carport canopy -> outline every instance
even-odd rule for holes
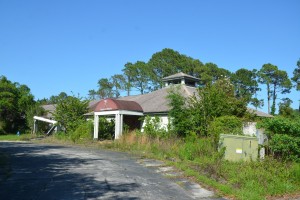
[[[123,116],[126,115],[139,116],[143,116],[143,110],[142,108],[137,102],[133,101],[120,100],[108,98],[100,101],[97,104],[94,108],[94,139],[98,139],[99,135],[99,116],[115,116],[115,139],[119,139],[122,135],[123,131]]]

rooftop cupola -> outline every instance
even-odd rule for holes
[[[189,85],[187,86],[197,87],[197,86],[199,83],[200,79],[197,78],[187,74],[181,72],[167,77],[164,77],[162,80],[166,87],[170,85],[176,84]]]

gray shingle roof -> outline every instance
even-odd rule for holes
[[[140,95],[121,97],[118,99],[122,100],[126,100],[135,101],[140,104],[144,111],[144,113],[168,113],[170,109],[168,105],[168,98],[167,100],[168,91],[173,87],[178,87],[174,85],[172,86],[166,87],[146,94]],[[188,86],[186,85],[178,85],[180,92],[184,97],[188,97],[192,95],[197,94],[197,88]],[[272,115],[256,110],[249,108],[247,108],[248,112],[252,113],[259,117],[273,117]]]
[[[42,105],[42,108],[46,111],[46,115],[42,117],[44,117],[49,119],[53,118],[53,114],[52,114],[56,109],[56,104],[50,104],[48,105]]]
[[[274,117],[274,116],[264,112],[250,108],[247,108],[247,111],[253,114],[254,114],[259,117],[267,117],[271,118]]]
[[[121,97],[117,99],[124,100],[126,100],[135,101],[140,104],[143,109],[144,113],[166,113],[171,109],[168,105],[168,100],[167,98],[168,92],[173,86],[169,86],[171,87],[166,87],[146,94],[131,96]],[[190,87],[186,85],[179,85],[178,84],[180,93],[185,97],[192,95],[196,92],[196,88],[194,87]]]
[[[174,85],[166,87],[165,87],[161,89],[154,91],[150,93],[139,95],[135,95],[123,97],[118,98],[118,100],[122,100],[133,101],[137,102],[142,108],[145,114],[146,113],[168,113],[170,109],[169,105],[167,104],[169,103],[167,98],[168,92],[172,89],[170,88],[178,87],[180,92],[184,97],[188,97],[192,95],[197,94],[197,88],[188,86],[186,85]],[[247,108],[249,112],[254,114],[259,117],[273,117],[273,116],[263,112],[251,108]],[[46,117],[48,118],[53,117],[51,113],[55,111],[55,105],[45,105],[43,106],[42,106],[48,113]],[[97,105],[97,103],[101,100],[97,100],[89,102],[89,110],[92,111]]]

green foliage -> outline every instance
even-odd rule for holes
[[[218,154],[215,149],[213,144],[209,138],[200,138],[195,135],[191,134],[184,139],[184,143],[181,145],[180,146],[178,150],[178,155],[180,159],[184,160],[188,160],[192,161],[196,159],[198,159],[204,156],[212,156],[212,157],[216,154]]]
[[[152,90],[150,85],[150,81],[151,71],[149,67],[148,68],[148,64],[142,61],[137,61],[137,62],[133,64],[131,63],[127,63],[124,68],[123,71],[128,78],[129,82],[129,86],[128,84],[127,86],[133,87],[139,91],[141,95],[142,94],[147,93]]]
[[[293,80],[296,84],[296,88],[299,92],[300,88],[300,58],[297,62],[297,68],[294,69],[293,73],[292,82]]]
[[[168,134],[167,130],[163,127],[161,126],[161,122],[159,117],[157,116],[153,117],[149,116],[146,116],[144,120],[145,122],[145,126],[143,127],[144,129],[144,133],[153,138],[157,138],[155,137],[161,138],[165,138]]]
[[[180,89],[179,87],[175,87],[170,89],[167,97],[169,101],[169,107],[170,105],[171,109],[169,112],[169,116],[171,120],[171,125],[172,131],[176,132],[178,136],[185,136],[189,131],[195,129],[191,126],[193,126],[193,122],[190,117],[190,113],[185,102],[186,102],[186,98],[181,95],[180,94]]]
[[[106,139],[110,140],[114,139],[115,124],[115,120],[111,118],[99,117],[99,139]]]
[[[70,136],[71,140],[75,143],[81,142],[85,142],[92,141],[93,137],[93,122],[91,121],[84,121],[86,122],[81,123],[74,132],[70,134]]]
[[[70,135],[65,133],[65,132],[60,131],[54,134],[54,138],[59,139],[57,140],[68,141],[70,139]]]
[[[57,104],[55,112],[53,113],[55,120],[56,120],[64,127],[66,132],[72,132],[76,130],[79,125],[85,121],[85,119],[84,114],[88,112],[87,105],[88,107],[88,103],[86,100],[82,101],[81,99],[74,96],[69,96],[66,98],[60,99]]]
[[[98,92],[97,92],[100,98],[101,99],[108,98],[112,98],[113,96],[113,84],[108,80],[110,79],[105,78],[101,78],[98,82]]]
[[[291,107],[291,103],[293,102],[292,100],[288,98],[283,98],[285,99],[281,99],[284,101],[279,103],[279,115],[285,117],[291,118],[295,118],[296,116],[293,109]]]
[[[269,63],[268,64],[264,64],[258,73],[259,77],[259,82],[263,84],[266,84],[267,88],[268,109],[268,113],[270,113],[274,115],[275,111],[276,100],[278,95],[278,93],[284,94],[289,93],[292,86],[291,82],[286,71],[280,70],[279,70],[277,66],[276,66]],[[271,108],[270,102],[272,98],[272,106]]]
[[[41,107],[40,103],[37,103],[33,105],[27,109],[26,114],[26,122],[28,127],[30,128],[31,132],[32,133],[33,133],[34,121],[33,117],[36,116],[44,116],[45,112],[45,110]],[[39,129],[39,130],[43,130],[43,125],[42,125],[43,123],[39,121],[37,121]]]
[[[120,74],[115,74],[117,75],[113,75],[110,79],[111,82],[113,86],[113,92],[115,97],[118,98],[120,95],[120,91],[124,90],[126,86],[126,80],[124,75]]]
[[[211,136],[214,141],[215,145],[216,148],[218,146],[220,134],[225,134],[242,135],[243,133],[243,123],[241,119],[235,116],[222,116],[214,119],[210,124],[208,128],[208,135]]]
[[[237,117],[243,117],[247,114],[246,101],[243,99],[237,99],[234,95],[234,90],[233,86],[228,79],[220,79],[213,84],[209,84],[202,88],[198,88],[198,94],[190,97],[186,101],[186,98],[180,95],[180,87],[170,90],[167,97],[169,101],[169,105],[171,109],[169,113],[174,131],[180,136],[184,136],[190,133],[195,133],[199,135],[205,136],[209,136],[209,128],[211,123],[217,118],[223,116],[235,116],[235,118],[228,119],[228,121],[233,120],[231,123],[235,123],[237,121]]]
[[[23,133],[25,132],[21,132],[19,136],[16,134],[12,134],[0,135],[0,141],[27,141],[31,139],[36,137],[36,135],[25,133],[27,132]]]
[[[294,120],[286,118],[279,116],[272,118],[267,118],[259,122],[257,125],[258,128],[262,128],[266,129],[266,134],[267,132],[268,136],[272,138],[273,135],[276,134],[285,134],[289,135],[293,137],[300,137],[300,120],[298,119]]]
[[[30,93],[30,89],[25,85],[21,85],[18,83],[14,83],[10,81],[4,76],[0,76],[0,134],[10,133],[11,132],[15,132],[18,130],[22,130],[22,131],[27,129],[26,122],[26,112],[31,106],[35,104],[33,95]]]
[[[46,99],[46,104],[56,104],[63,99],[65,99],[69,96],[64,92],[60,92],[58,95],[54,95],[50,96],[50,97],[47,101]]]
[[[266,129],[266,133],[267,133],[270,140],[269,147],[275,157],[284,160],[289,160],[300,161],[300,126],[300,122],[299,118],[295,120],[279,116],[269,119],[265,119],[257,124],[257,127]]]
[[[300,162],[300,137],[293,137],[289,135],[285,134],[275,134],[273,136],[269,146],[273,153],[276,158],[279,158],[285,160],[291,160],[295,161]]]
[[[258,86],[257,78],[257,74],[256,70],[252,70],[252,71],[242,68],[241,68],[234,73],[231,78],[233,85],[234,83],[235,89],[235,96],[238,98],[242,98],[246,100],[247,102],[256,105],[257,107],[261,104],[257,104],[261,101],[256,98],[253,98],[253,95],[257,94],[255,93],[261,90]]]
[[[243,127],[243,123],[241,119],[235,116],[220,116],[222,117],[215,118],[214,121],[211,122],[209,129],[209,133],[214,134],[212,133],[225,134],[242,135],[243,133],[242,129]]]
[[[222,116],[230,116],[243,117],[246,113],[247,108],[246,107],[246,101],[243,99],[239,99],[235,98],[233,85],[230,83],[228,79],[222,79],[217,81],[213,84],[208,84],[207,86],[198,89],[198,96],[193,96],[190,100],[190,112],[191,112],[196,125],[195,127],[198,127],[197,133],[204,136],[208,136],[208,128],[211,122],[216,118]]]
[[[193,69],[198,67],[202,65],[201,61],[197,61],[172,49],[166,48],[162,50],[162,51],[154,53],[150,59],[148,63],[148,65],[151,70],[151,77],[154,87],[154,89],[160,88],[163,86],[162,81],[162,77],[166,77],[179,72],[183,72],[188,74],[192,74],[193,73]]]

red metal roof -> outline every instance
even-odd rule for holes
[[[98,102],[94,109],[95,112],[107,111],[116,110],[123,110],[132,111],[143,112],[143,110],[141,106],[136,102],[135,101],[119,100],[108,98],[109,99],[105,99]]]

